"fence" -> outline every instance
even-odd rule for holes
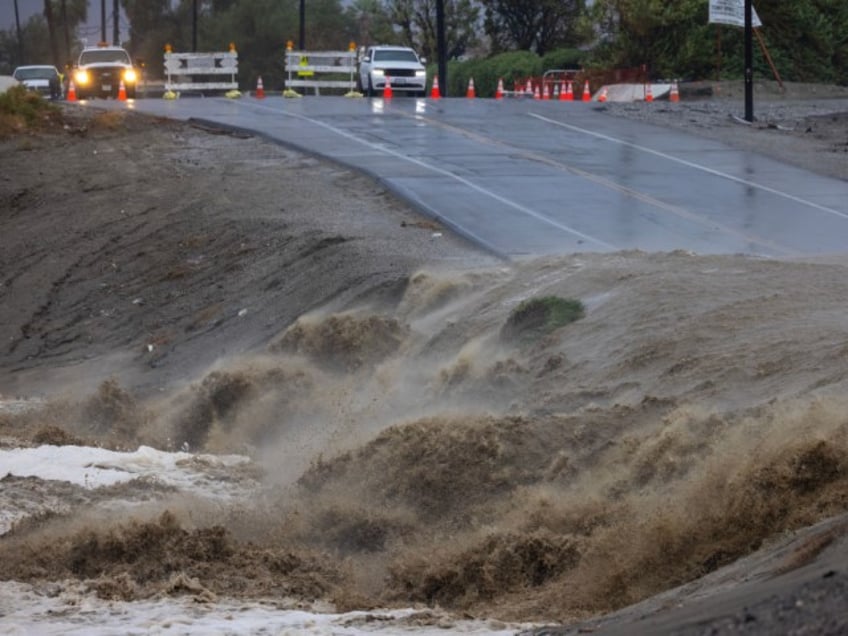
[[[315,95],[320,95],[320,88],[342,89],[349,92],[354,90],[357,59],[355,50],[341,51],[298,51],[287,49],[285,54],[286,84],[286,89],[314,89]]]
[[[214,91],[238,89],[237,77],[238,67],[238,53],[234,50],[227,52],[203,53],[180,53],[166,52],[164,56],[165,80],[165,91]]]

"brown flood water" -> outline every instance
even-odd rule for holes
[[[183,391],[143,401],[115,382],[105,382],[95,394],[57,397],[40,410],[0,416],[3,430],[23,431],[37,443],[79,443],[247,454],[254,458],[255,497],[226,507],[164,489],[144,490],[145,505],[132,516],[105,513],[94,504],[138,498],[139,485],[110,489],[72,506],[66,514],[35,516],[0,540],[3,578],[28,581],[87,579],[102,598],[135,599],[176,592],[253,598],[275,596],[330,600],[340,609],[423,603],[473,615],[525,621],[566,621],[613,610],[708,573],[761,547],[768,539],[843,511],[848,492],[848,420],[845,416],[848,334],[844,318],[848,279],[844,265],[787,263],[734,257],[622,253],[578,256],[459,274],[420,272],[389,308],[366,307],[340,314],[305,316],[260,354],[222,361]],[[501,334],[510,313],[523,299],[552,295],[582,300],[587,315],[546,335],[510,341]],[[223,473],[217,479],[243,479],[246,475]]]

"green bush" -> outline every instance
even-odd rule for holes
[[[41,95],[22,86],[14,86],[0,94],[0,135],[4,136],[24,130],[45,127],[58,118],[60,113],[59,109],[47,102]]]
[[[526,300],[519,304],[511,313],[501,330],[501,339],[508,341],[525,341],[534,340],[566,325],[581,319],[585,314],[585,307],[579,300],[554,296],[546,296]]]
[[[541,66],[543,71],[552,70],[577,70],[582,69],[587,53],[577,49],[558,49],[548,53],[541,58]]]
[[[43,99],[39,93],[32,91],[21,85],[12,87],[0,94],[0,113],[6,115],[19,116],[23,118],[27,123],[31,123],[37,120],[40,114],[50,108],[49,104]]]
[[[516,79],[523,80],[530,76],[539,76],[542,72],[541,58],[534,53],[527,51],[517,51],[499,54],[490,58],[464,61],[451,61],[448,65],[448,82],[447,91],[440,78],[440,88],[443,96],[460,97],[466,95],[469,79],[473,78],[475,83],[475,92],[478,97],[493,97],[496,91],[498,80],[503,79],[506,90],[511,90]],[[434,64],[427,70],[431,81],[437,69]]]

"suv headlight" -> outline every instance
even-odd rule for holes
[[[87,71],[83,69],[79,69],[74,72],[74,81],[79,85],[84,85],[88,84],[89,80],[89,75]]]
[[[137,74],[135,70],[131,68],[124,70],[123,78],[125,82],[130,83],[135,83],[137,79]]]
[[[381,69],[372,69],[372,75],[376,77],[382,77],[385,75],[385,71]]]
[[[415,77],[418,78],[425,78],[426,76],[426,70],[416,70],[415,73]]]

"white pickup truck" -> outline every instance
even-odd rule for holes
[[[357,89],[369,97],[382,93],[388,75],[392,91],[408,92],[417,97],[424,97],[426,93],[426,70],[424,64],[427,60],[419,57],[415,51],[408,47],[384,45],[368,47],[358,62]]]
[[[95,97],[101,98],[110,97],[117,98],[119,94],[120,83],[123,82],[127,97],[134,98],[139,75],[133,66],[130,56],[126,50],[120,47],[101,44],[97,46],[84,48],[80,54],[78,63],[74,70],[73,76],[77,97],[81,99]]]

